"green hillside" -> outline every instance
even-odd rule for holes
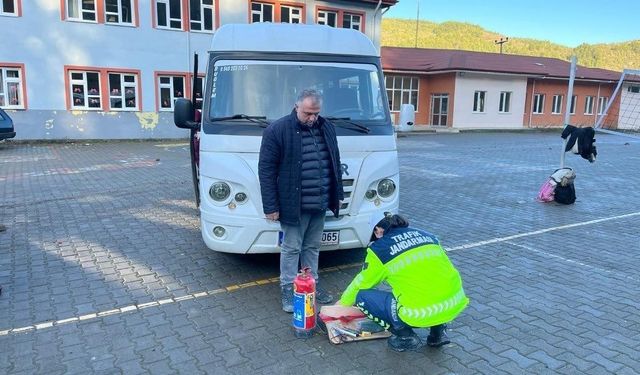
[[[503,46],[503,53],[560,58],[568,61],[571,55],[576,54],[579,65],[620,71],[625,68],[634,69],[640,69],[640,40],[611,44],[582,44],[575,48],[568,47],[546,41],[522,38],[511,38]],[[419,21],[417,47],[424,48],[456,49],[485,52],[499,52],[499,46],[494,44],[494,41],[505,35],[486,30],[479,26],[460,22],[450,22],[436,23],[428,21]],[[382,46],[415,47],[416,43],[415,35],[416,27],[416,20],[395,19],[391,18],[382,20]]]

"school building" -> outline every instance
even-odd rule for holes
[[[554,58],[525,56],[453,50],[383,47],[381,53],[390,107],[396,121],[402,104],[409,103],[415,106],[416,124],[463,129],[514,129],[564,126],[565,111],[570,111],[570,124],[582,126],[593,126],[606,107],[621,76],[621,72],[578,66],[576,70],[572,100],[567,99],[570,71],[570,62]],[[624,83],[621,89],[622,95],[617,95],[604,121],[610,127],[617,127],[620,102],[637,103],[640,90],[640,82]]]
[[[0,28],[2,32],[2,46],[0,50],[0,105],[13,118],[17,134],[16,139],[69,139],[174,138],[187,137],[187,132],[173,125],[173,102],[178,97],[191,98],[194,85],[196,99],[201,98],[203,80],[212,34],[223,24],[262,22],[279,22],[317,24],[362,31],[379,47],[381,17],[397,0],[138,0],[0,0]],[[198,77],[192,77],[194,52],[199,54]]]

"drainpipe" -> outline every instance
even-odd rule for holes
[[[376,18],[381,6],[382,0],[378,0],[378,3],[374,11],[373,20],[373,38],[376,38],[376,30],[377,32],[376,25]],[[381,45],[381,41],[380,41],[377,46],[380,54]],[[380,22],[381,24],[382,13],[380,17]]]
[[[187,26],[187,67],[186,72],[188,72],[192,71],[192,66],[193,68],[191,57],[191,26],[189,22],[186,26]],[[185,91],[184,96],[186,99],[186,89],[188,82],[188,77],[185,83],[184,90]],[[190,3],[187,3],[187,9],[190,15]],[[195,85],[195,81],[196,77],[194,77],[194,87]],[[195,98],[191,98],[192,100]]]
[[[595,110],[594,123],[593,121],[594,128],[597,123],[598,118],[599,114],[600,92],[601,94],[601,83],[598,83],[597,98],[596,96]]]
[[[536,80],[537,79],[533,78],[533,82],[531,94],[532,94],[531,98],[531,102],[529,116],[529,122],[528,127],[531,128],[532,118],[532,113],[534,105],[535,86]]]
[[[377,5],[374,11],[374,18],[375,16],[375,15],[378,11],[380,8],[382,1],[383,0],[379,0]]]

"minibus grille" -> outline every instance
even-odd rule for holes
[[[343,179],[343,183],[344,199],[342,204],[340,208],[339,216],[341,217],[349,213],[349,208],[353,197],[353,193],[355,188],[355,179]],[[340,218],[335,218],[331,211],[327,211],[327,220],[335,220]]]

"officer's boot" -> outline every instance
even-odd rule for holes
[[[442,324],[440,325],[434,326],[430,328],[430,333],[427,339],[427,345],[431,347],[440,347],[450,343],[446,331],[446,324]]]

